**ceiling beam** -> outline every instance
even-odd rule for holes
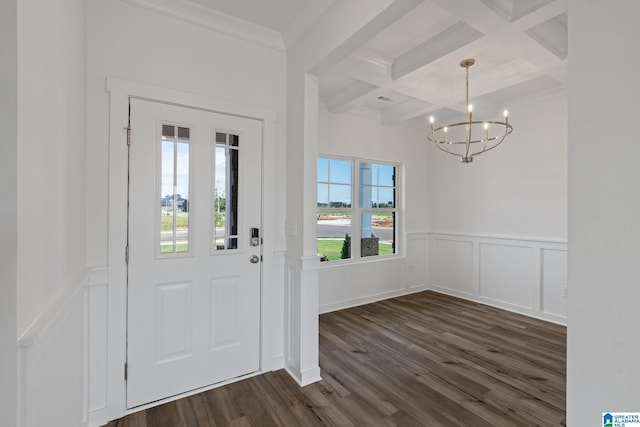
[[[329,69],[361,47],[368,41],[419,5],[424,0],[396,0],[366,24],[338,46],[313,66],[308,72],[314,75],[318,75]]]
[[[421,101],[417,99],[413,99],[383,111],[381,114],[381,122],[384,124],[391,124],[408,120],[435,111],[436,107],[432,104]]]
[[[395,58],[393,62],[391,74],[393,79],[396,80],[434,61],[439,58],[468,44],[483,37],[483,34],[462,21],[458,21],[433,37]]]
[[[376,53],[365,48],[360,48],[352,55],[337,64],[332,69],[333,72],[380,87],[393,83],[390,73],[392,60]]]
[[[338,113],[344,113],[350,109],[368,102],[376,97],[376,91],[379,87],[360,81],[355,81],[355,82],[331,97],[327,102],[327,107],[331,112]]]

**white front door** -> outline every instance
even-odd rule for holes
[[[129,171],[127,366],[127,407],[131,408],[254,372],[259,370],[260,343],[261,243],[258,233],[261,226],[261,163],[262,125],[260,121],[139,99],[130,99],[131,129]]]

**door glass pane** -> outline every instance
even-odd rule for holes
[[[169,125],[166,124],[162,125],[162,136],[167,137],[174,137],[175,135],[175,128],[177,128],[173,125]]]
[[[166,254],[189,253],[190,248],[189,241],[189,208],[190,159],[189,128],[167,124],[162,124],[161,153],[160,182],[160,254]]]
[[[239,136],[222,132],[215,132],[214,170],[214,216],[213,221],[215,230],[212,247],[213,251],[221,251],[238,248],[238,222],[239,214],[238,210],[239,190]]]

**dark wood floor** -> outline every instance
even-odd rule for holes
[[[566,328],[552,324],[432,292],[423,292],[412,295],[327,314],[320,316],[320,364],[324,380],[300,389],[284,371],[273,372],[130,415],[122,419],[109,423],[107,427],[242,426],[368,426],[560,426],[565,424]]]

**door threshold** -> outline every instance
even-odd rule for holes
[[[122,416],[130,415],[130,414],[158,406],[201,393],[217,388],[221,387],[240,381],[256,376],[261,375],[264,373],[261,369],[250,373],[199,388],[175,395],[151,402],[130,408],[127,408]]]

